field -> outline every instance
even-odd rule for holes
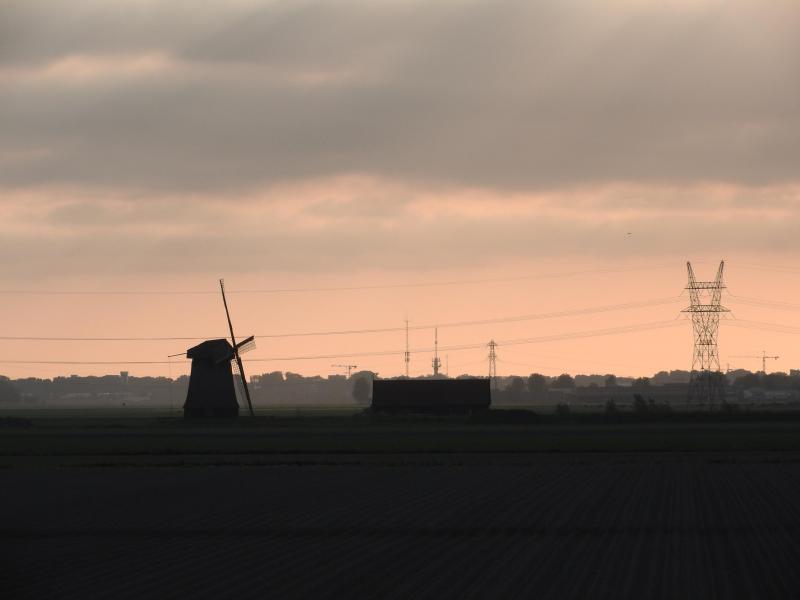
[[[160,413],[145,412],[121,415],[112,411],[36,412],[16,413],[7,426],[0,425],[0,465],[25,458],[58,457],[61,462],[87,459],[129,463],[147,457],[162,463],[235,456],[237,461],[249,456],[254,460],[277,453],[301,454],[448,453],[707,451],[800,451],[800,412],[727,415],[675,414],[656,419],[632,420],[628,414],[610,421],[602,414],[575,415],[563,421],[548,415],[498,411],[479,417],[395,417],[391,418],[367,417],[351,412],[331,411],[291,414],[282,413],[230,421],[193,422]]]
[[[161,417],[116,418],[106,415],[72,417],[50,415],[0,430],[0,525],[4,557],[0,586],[14,598],[156,597],[491,598],[500,597],[575,598],[739,598],[799,596],[800,588],[800,425],[790,420],[747,422],[702,421],[661,423],[571,423],[487,424],[461,419],[377,421],[344,416],[266,418],[253,421],[196,425]]]

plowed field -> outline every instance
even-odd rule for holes
[[[800,455],[792,453],[693,453],[669,453],[405,455],[351,456],[346,461],[323,456],[275,457],[247,466],[228,464],[101,466],[42,464],[2,470],[0,587],[5,598],[637,598],[779,598],[800,596]]]

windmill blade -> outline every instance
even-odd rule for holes
[[[250,336],[236,345],[236,350],[240,355],[244,353],[248,352],[256,348],[256,345],[254,336]]]
[[[243,407],[246,401],[246,398],[241,374],[239,370],[238,363],[235,358],[231,358],[230,362],[234,383],[236,398],[240,407]]]
[[[239,346],[236,341],[225,294],[224,279],[219,279],[221,293],[231,336],[231,343],[233,355],[232,359],[238,369],[247,402],[250,415],[254,417],[254,413],[242,361],[239,352]],[[251,342],[255,339],[252,336],[242,342],[244,344]]]
[[[228,323],[231,337],[231,345],[236,347],[236,342],[231,319],[227,303],[224,286],[224,279],[219,279],[221,293]]]
[[[249,411],[251,416],[254,416],[254,412],[253,408],[250,394],[241,358],[237,353],[235,357],[235,361],[240,377],[241,383],[243,388]]]

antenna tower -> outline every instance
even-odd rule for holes
[[[489,349],[488,359],[489,357],[489,374],[490,382],[494,382],[496,384],[497,373],[496,370],[496,362],[497,358],[496,349],[497,345],[495,341],[491,339],[488,345]]]
[[[434,357],[432,361],[433,373],[434,377],[437,377],[442,364],[440,359],[438,355],[438,326],[435,331]]]
[[[406,343],[404,356],[405,366],[405,375],[407,379],[409,376],[410,359],[409,340],[409,321],[406,317],[405,322],[405,341]]]
[[[697,281],[691,263],[687,261],[688,281],[687,288],[691,305],[682,311],[691,314],[694,340],[691,374],[688,396],[688,402],[706,404],[711,408],[716,403],[723,403],[725,399],[725,392],[723,384],[723,376],[720,370],[718,346],[719,314],[730,311],[721,305],[722,291],[725,287],[723,280],[724,261],[721,261],[714,281]]]

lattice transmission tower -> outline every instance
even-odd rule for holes
[[[720,314],[730,310],[721,305],[722,291],[725,287],[723,280],[724,261],[721,261],[715,279],[711,281],[697,281],[691,263],[687,261],[688,281],[686,289],[689,293],[690,305],[682,312],[691,313],[694,342],[691,376],[688,394],[689,403],[706,404],[710,407],[725,402],[724,381],[719,362],[718,337]]]
[[[497,376],[496,363],[497,357],[496,350],[497,344],[493,339],[488,343],[489,352],[488,356],[489,362],[489,371],[490,385],[496,385]]]

